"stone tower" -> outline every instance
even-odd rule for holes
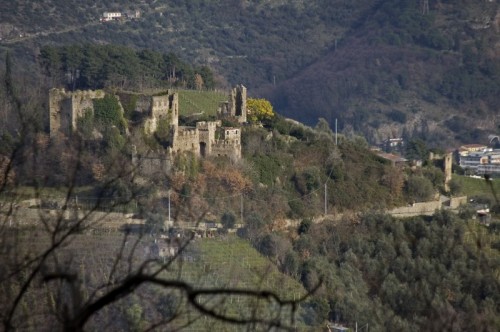
[[[453,160],[451,151],[450,153],[446,153],[444,157],[444,166],[445,186],[445,191],[448,192],[450,191],[449,184],[452,178],[452,160]]]
[[[246,87],[240,84],[232,89],[229,95],[229,100],[221,104],[219,108],[219,112],[222,117],[233,117],[237,119],[239,123],[243,123],[247,122],[247,91]]]
[[[158,122],[160,120],[167,117],[171,128],[174,132],[178,126],[179,111],[178,94],[176,93],[167,92],[167,94],[156,96],[152,96],[142,95],[138,100],[136,107],[136,112],[147,114],[148,118],[145,122],[145,128],[147,132],[152,133],[157,130]]]

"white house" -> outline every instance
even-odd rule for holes
[[[106,21],[117,20],[121,18],[122,17],[122,13],[120,12],[104,12],[102,17],[101,20],[102,21]]]

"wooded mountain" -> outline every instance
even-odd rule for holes
[[[378,0],[252,1],[232,0],[175,2],[167,0],[143,1],[109,1],[103,4],[88,0],[76,1],[47,0],[39,2],[17,0],[5,4],[0,15],[0,36],[3,50],[14,49],[17,57],[31,63],[35,61],[41,46],[93,43],[111,43],[175,54],[181,58],[197,65],[205,65],[217,72],[216,78],[222,87],[243,82],[253,94],[270,98],[278,112],[309,124],[315,124],[320,116],[332,125],[338,118],[340,131],[362,133],[371,144],[393,136],[418,137],[435,146],[463,142],[484,142],[488,134],[498,132],[497,97],[500,91],[499,34],[499,5],[497,1],[449,0]],[[104,11],[125,11],[141,10],[141,18],[100,24],[99,19]]]

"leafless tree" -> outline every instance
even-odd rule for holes
[[[148,233],[131,228],[102,235],[112,226],[106,226],[115,210],[132,206],[150,209],[151,200],[143,194],[151,182],[137,177],[137,166],[121,156],[99,168],[99,185],[91,202],[78,201],[78,189],[82,174],[91,174],[92,164],[85,161],[86,144],[75,137],[58,143],[39,134],[40,129],[33,125],[33,118],[16,88],[8,67],[2,83],[4,95],[13,112],[20,118],[21,127],[12,143],[1,152],[0,163],[0,317],[4,331],[21,330],[54,330],[79,331],[90,329],[123,330],[124,324],[130,329],[149,330],[161,329],[179,330],[196,323],[206,327],[215,322],[259,330],[272,329],[294,330],[297,305],[312,293],[306,293],[297,298],[284,298],[273,292],[256,288],[218,287],[197,284],[184,278],[181,270],[187,268],[184,259],[195,236],[191,235],[176,240],[177,252],[165,260],[144,252],[152,241]],[[52,199],[46,199],[50,192],[46,186],[57,182],[59,188]],[[236,298],[243,301],[243,309],[231,310],[230,302]],[[200,221],[206,212],[202,209],[192,212],[194,221]],[[151,306],[148,310],[134,304],[138,297],[144,306]],[[114,196],[125,185],[127,194]],[[125,214],[121,214],[122,224],[127,223]],[[56,167],[63,159],[64,167]]]

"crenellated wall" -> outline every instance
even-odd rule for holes
[[[211,151],[211,155],[216,156],[225,156],[229,158],[233,161],[241,160],[241,145],[234,142],[223,140],[217,140],[212,144]]]
[[[241,159],[241,128],[219,128],[220,138],[214,141],[211,147],[211,155],[216,156],[224,156],[229,157],[232,161],[236,161]]]
[[[200,156],[200,146],[199,133],[197,129],[193,127],[175,127],[174,131],[172,143],[172,150],[174,153],[185,152],[193,152],[196,156]]]

